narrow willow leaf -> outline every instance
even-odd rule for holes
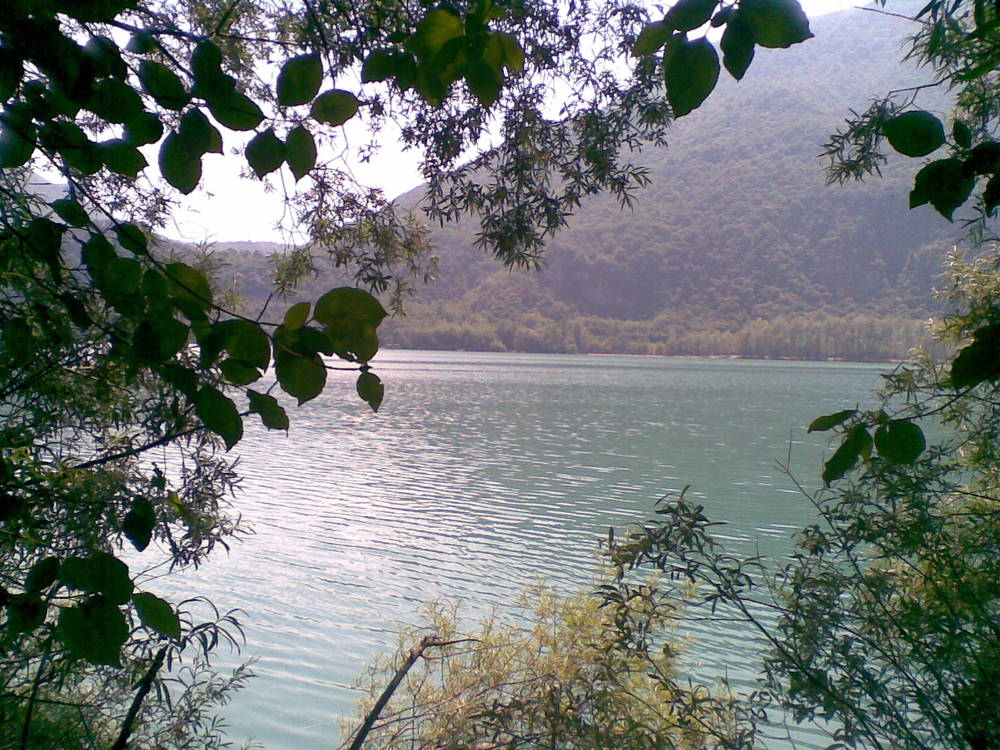
[[[272,128],[268,129],[258,134],[248,142],[245,152],[246,157],[249,164],[258,178],[262,178],[269,173],[279,168],[285,159],[285,144],[276,137]]]
[[[340,126],[355,116],[359,110],[360,102],[352,93],[343,90],[333,89],[322,94],[314,100],[311,111],[312,117],[319,122],[334,126]]]
[[[243,426],[241,417],[233,401],[212,386],[205,385],[198,392],[194,401],[195,411],[205,428],[218,435],[222,438],[228,450],[240,441],[243,435]]]
[[[719,77],[720,67],[718,56],[712,45],[705,37],[691,42],[682,41],[672,49],[669,58],[665,60],[665,75],[668,100],[676,118],[685,116],[702,104],[714,88]]]
[[[284,63],[278,76],[276,86],[277,103],[282,106],[295,106],[309,103],[318,94],[323,78],[323,66],[319,54],[307,54],[291,58]]]
[[[907,112],[892,118],[884,123],[882,130],[890,144],[897,152],[910,157],[919,157],[927,155],[946,143],[946,138],[943,124],[937,117],[926,111],[919,110]]]
[[[164,636],[175,639],[181,636],[181,627],[179,618],[177,614],[168,602],[150,593],[143,592],[133,595],[132,601],[143,624]]]

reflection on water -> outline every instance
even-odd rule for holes
[[[462,598],[469,614],[509,603],[527,583],[541,578],[566,589],[590,584],[597,542],[608,529],[645,519],[657,497],[690,484],[689,497],[705,504],[709,515],[728,522],[722,533],[734,542],[780,553],[791,530],[809,517],[809,508],[776,463],[790,457],[793,471],[808,484],[817,477],[825,440],[805,435],[804,427],[815,415],[855,405],[877,386],[878,365],[652,358],[383,351],[375,366],[386,385],[386,398],[377,416],[356,398],[350,377],[332,381],[323,396],[293,412],[289,436],[250,427],[238,450],[245,482],[236,508],[258,533],[177,585],[179,593],[208,595],[222,608],[240,607],[248,611],[246,656],[258,656],[257,677],[226,712],[235,738],[254,736],[272,750],[309,750],[336,746],[338,717],[353,710],[350,684],[373,654],[394,648],[396,628],[419,617],[422,603],[436,597]],[[750,674],[745,638],[718,624],[699,629],[690,660],[713,674],[724,664],[730,675]]]

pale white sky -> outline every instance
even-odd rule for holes
[[[282,179],[290,189],[292,178],[285,167],[267,177],[263,183],[255,178],[244,179],[239,176],[243,158],[209,154],[203,160],[203,186],[181,200],[179,210],[174,212],[174,222],[163,232],[173,238],[194,242],[209,241],[301,241],[303,237],[289,236],[278,229],[284,209]],[[381,188],[392,198],[419,185],[418,157],[415,153],[402,151],[398,145],[397,133],[386,131],[384,135],[383,147],[379,155],[367,164],[355,163],[352,169],[361,182]],[[809,18],[837,10],[860,6],[859,0],[800,0]],[[364,142],[364,136],[348,129],[346,135],[359,145]],[[150,176],[156,172],[155,151],[147,156],[151,164]],[[233,133],[226,131],[227,147],[234,145]],[[307,177],[299,185],[306,185]]]

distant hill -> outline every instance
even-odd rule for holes
[[[602,197],[587,202],[547,249],[547,265],[541,272],[508,272],[475,245],[472,221],[433,230],[441,265],[438,281],[417,294],[409,318],[388,324],[386,340],[396,345],[468,348],[762,354],[796,356],[901,356],[920,328],[913,322],[934,310],[932,295],[943,253],[962,232],[926,207],[909,212],[906,200],[917,160],[890,161],[880,178],[841,187],[825,185],[821,146],[852,108],[864,108],[877,94],[926,80],[926,75],[901,63],[903,37],[913,29],[906,20],[853,9],[814,20],[815,38],[788,50],[760,50],[742,83],[725,76],[706,104],[674,125],[668,148],[642,154],[653,184],[639,193],[634,211],[621,212],[612,200]],[[788,329],[787,336],[831,339],[810,355],[801,346],[776,342],[769,351],[748,351],[750,331],[777,324]],[[843,331],[845,339],[873,338],[868,352],[832,341],[850,318],[858,331]],[[947,115],[941,94],[929,94],[919,104]],[[419,190],[400,198],[402,203],[418,203]]]

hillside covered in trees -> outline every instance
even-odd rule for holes
[[[407,306],[408,316],[385,322],[383,340],[387,345],[421,348],[679,354],[868,359],[900,357],[924,336],[922,320],[938,311],[932,293],[944,253],[962,232],[926,206],[908,212],[906,197],[918,164],[889,161],[881,179],[839,186],[825,184],[823,145],[852,108],[863,109],[878,92],[919,80],[918,71],[900,68],[900,47],[912,26],[904,19],[853,9],[814,19],[815,39],[790,50],[761,50],[746,77],[739,84],[724,76],[709,102],[672,126],[669,148],[649,150],[641,156],[651,183],[636,194],[633,207],[621,210],[611,197],[587,200],[548,246],[541,270],[508,270],[476,245],[472,220],[431,229],[439,267],[435,282],[419,289]],[[268,282],[261,256],[272,249],[265,244],[217,247],[223,276],[239,275],[241,292],[253,301],[268,293]],[[948,104],[924,94],[921,103],[945,116]],[[399,198],[399,205],[417,208],[422,197],[419,189]]]

